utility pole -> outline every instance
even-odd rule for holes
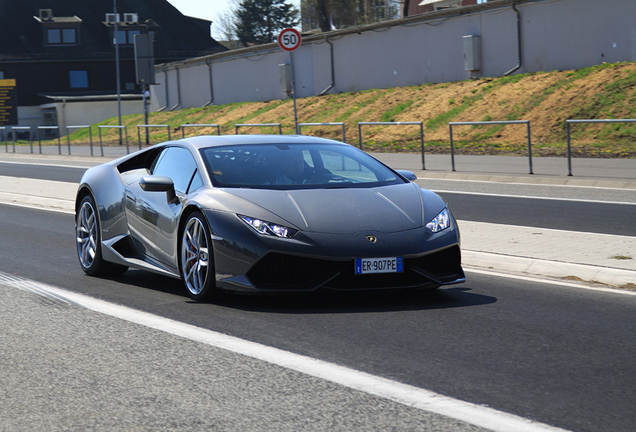
[[[119,136],[119,145],[123,145],[121,128],[122,124],[121,115],[121,94],[119,58],[118,29],[118,22],[117,5],[116,0],[113,0],[114,18],[114,37],[115,51],[116,73],[117,100],[118,114]]]

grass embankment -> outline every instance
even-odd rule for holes
[[[448,121],[530,120],[534,155],[550,156],[564,155],[566,144],[565,119],[636,119],[636,63],[616,63],[569,71],[557,71],[479,79],[457,82],[334,94],[297,99],[299,123],[345,122],[348,143],[358,144],[358,122],[420,121],[424,123],[426,151],[430,153],[444,153],[449,151]],[[172,139],[182,137],[182,124],[219,124],[223,134],[234,134],[236,124],[255,123],[281,123],[285,134],[293,133],[294,118],[292,100],[227,104],[149,114],[149,124],[169,124]],[[611,124],[578,124],[571,127],[574,156],[613,157],[636,157],[636,123],[615,123]],[[454,128],[454,140],[458,154],[527,154],[526,126],[522,125],[489,125],[485,126],[460,126]],[[419,126],[397,126],[365,126],[362,131],[364,149],[368,151],[401,152],[419,152]],[[137,125],[144,123],[143,115],[130,115],[121,119],[128,128],[130,144],[137,145]],[[302,133],[341,139],[341,127],[305,127]],[[150,128],[151,144],[169,139],[167,128]],[[71,134],[73,144],[88,142],[88,130],[84,129]],[[277,128],[241,128],[240,133],[278,133]],[[186,136],[205,133],[216,134],[216,128],[186,128]],[[116,129],[102,129],[104,141],[115,142],[118,135]],[[113,118],[99,124],[116,125],[118,120]],[[98,136],[98,125],[92,125],[93,139]]]

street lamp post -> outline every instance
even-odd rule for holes
[[[114,37],[115,51],[116,73],[117,100],[118,114],[118,125],[121,126],[122,125],[121,114],[121,94],[119,58],[118,29],[118,25],[117,4],[116,0],[113,0],[114,18]],[[122,135],[121,128],[119,128],[119,144],[122,145]]]

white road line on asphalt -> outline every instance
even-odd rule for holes
[[[508,185],[537,186],[571,188],[592,189],[600,189],[620,191],[633,190],[628,188],[616,187],[585,185],[563,184],[538,183],[526,182],[499,181],[487,180],[460,179],[444,178],[438,178],[418,177],[417,180],[428,181],[446,181],[453,182],[480,183],[489,184],[496,183]],[[605,178],[601,178],[596,181],[613,182],[636,183],[636,179],[616,179],[614,180]],[[493,174],[494,177],[505,177],[505,174]],[[587,181],[593,180],[590,178],[586,178]],[[478,173],[473,173],[473,175],[481,175]]]
[[[74,211],[59,209],[52,208],[48,207],[42,207],[40,206],[21,203],[0,201],[0,204],[26,208],[39,210],[53,212],[68,214],[74,215],[75,213]]]
[[[0,164],[5,164],[24,165],[43,166],[56,167],[71,168],[87,170],[89,167],[74,165],[55,164],[51,163],[39,163],[29,162],[9,161],[0,159]]]
[[[0,282],[13,287],[42,295],[49,295],[56,299],[65,299],[69,302],[91,310],[221,349],[240,354],[315,377],[411,407],[438,414],[497,432],[547,432],[566,432],[566,430],[486,407],[462,401],[413,386],[334,364],[321,360],[253,342],[198,327],[69,291],[5,273],[0,272]]]
[[[614,288],[603,286],[598,286],[588,285],[583,282],[581,283],[576,283],[543,278],[539,276],[535,277],[499,272],[495,270],[479,269],[471,267],[469,268],[464,268],[465,272],[489,275],[506,278],[540,283],[557,285],[566,287],[582,289],[605,292],[630,296],[636,296],[636,291],[630,291],[626,289]]]
[[[435,193],[456,194],[472,195],[483,196],[513,198],[530,199],[546,200],[561,201],[576,202],[591,203],[604,204],[625,205],[636,205],[636,202],[616,201],[589,200],[585,199],[561,198],[554,197],[532,196],[523,195],[501,194],[489,193],[456,191],[433,189],[429,189]]]

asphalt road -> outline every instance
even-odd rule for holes
[[[634,316],[636,297],[469,272],[466,284],[426,294],[328,294],[294,297],[231,296],[216,304],[193,303],[185,295],[179,281],[133,270],[115,279],[97,279],[84,276],[77,263],[72,215],[0,205],[0,270],[58,286],[183,322],[343,365],[567,429],[579,431],[632,431],[636,420],[634,405],[636,398],[636,320]]]
[[[44,180],[60,181],[65,182],[79,183],[83,174],[86,169],[65,166],[45,165],[31,165],[0,162],[0,175],[5,176],[30,178]]]

